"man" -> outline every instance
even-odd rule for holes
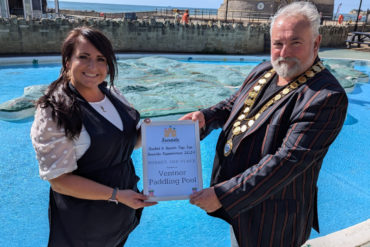
[[[218,127],[222,129],[217,145],[210,187],[198,192],[192,196],[190,202],[200,207],[213,216],[221,218],[230,223],[239,246],[301,246],[309,238],[312,227],[319,232],[317,213],[317,180],[324,157],[330,145],[339,133],[345,119],[348,102],[345,92],[338,82],[319,60],[318,53],[321,38],[319,34],[320,16],[316,8],[310,2],[294,2],[279,10],[272,20],[271,27],[271,62],[265,62],[253,69],[239,90],[227,100],[221,102],[207,109],[185,115],[182,119],[199,120],[202,138]]]

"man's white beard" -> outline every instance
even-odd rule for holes
[[[299,60],[296,58],[289,58],[291,57],[285,58],[280,57],[271,62],[274,69],[277,73],[280,76],[284,78],[290,78],[290,79],[296,76],[300,73],[301,69],[301,65]],[[293,62],[293,65],[291,66],[288,65],[288,62]]]

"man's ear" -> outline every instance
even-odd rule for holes
[[[315,52],[318,52],[322,38],[322,35],[318,35],[315,39],[314,44],[314,48]]]

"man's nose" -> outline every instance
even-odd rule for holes
[[[285,57],[289,57],[290,53],[290,50],[288,46],[287,45],[283,45],[283,46],[280,52],[280,57],[287,58]]]

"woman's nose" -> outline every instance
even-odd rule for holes
[[[90,59],[88,65],[89,68],[95,68],[96,66],[96,61],[95,61],[92,59]]]

